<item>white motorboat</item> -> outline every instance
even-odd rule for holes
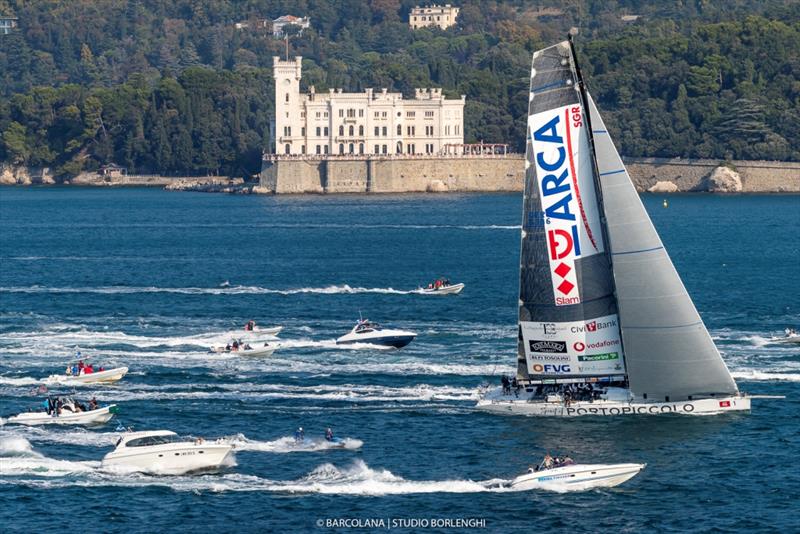
[[[82,373],[78,375],[51,375],[42,381],[49,383],[76,384],[111,383],[116,382],[122,379],[129,370],[126,366],[117,368],[89,373]]]
[[[9,417],[7,422],[31,426],[56,424],[54,425],[76,425],[95,426],[107,423],[116,412],[116,405],[113,404],[91,410],[78,411],[75,401],[69,398],[63,398],[61,409],[57,410],[54,405],[47,411],[25,412]]]
[[[462,283],[458,283],[456,284],[444,285],[437,288],[436,287],[428,288],[419,288],[417,291],[418,293],[426,295],[443,295],[458,294],[464,289],[465,285]]]
[[[217,353],[238,355],[245,356],[270,356],[276,350],[275,346],[265,342],[261,345],[252,346],[246,343],[239,345],[236,349],[232,346],[220,347],[212,347],[211,352]]]
[[[344,345],[349,344],[362,343],[400,348],[406,346],[418,335],[414,332],[391,329],[385,329],[381,327],[377,323],[373,323],[366,319],[360,319],[350,332],[338,338],[335,343]]]
[[[800,344],[800,334],[794,331],[790,331],[783,336],[774,337],[769,339],[769,343],[778,344]]]
[[[237,337],[241,335],[250,337],[254,336],[276,336],[283,330],[283,326],[268,327],[266,328],[258,326],[255,321],[251,320],[245,324],[243,332],[241,331],[232,333],[233,336]]]
[[[628,464],[574,464],[546,469],[531,470],[527,473],[517,477],[510,483],[510,488],[522,491],[534,489],[583,490],[598,488],[610,488],[621,484],[633,477],[646,467],[646,464],[626,463]]]
[[[181,437],[172,431],[164,430],[132,432],[123,434],[117,442],[115,450],[106,454],[102,462],[103,469],[117,469],[163,475],[178,475],[191,473],[212,472],[220,470],[232,454],[234,446],[222,440],[208,441],[201,438]]]

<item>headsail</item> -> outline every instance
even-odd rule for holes
[[[527,136],[526,167],[521,245],[518,368],[518,378],[525,381],[615,376],[624,379],[625,366],[614,292],[614,283],[601,218],[602,209],[597,198],[597,178],[580,94],[578,90],[576,69],[568,41],[533,53]]]
[[[593,101],[589,95],[590,122],[594,131],[594,143],[609,237],[630,389],[637,398],[652,400],[682,400],[691,397],[738,394],[738,389],[672,263],[634,187]]]

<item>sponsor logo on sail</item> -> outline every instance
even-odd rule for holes
[[[594,320],[583,325],[577,325],[571,327],[570,331],[574,333],[594,332],[608,328],[617,326],[617,322],[615,318],[605,322]]]
[[[535,364],[531,367],[535,373],[556,374],[566,374],[571,372],[570,364]]]
[[[577,280],[575,261],[581,257],[583,245],[580,238],[580,226],[581,222],[594,252],[599,250],[585,211],[578,182],[575,157],[581,139],[574,139],[573,128],[579,132],[583,125],[582,106],[567,106],[542,115],[542,119],[534,121],[532,140],[538,182],[546,227],[546,241],[556,306],[579,304],[581,300]]]
[[[578,358],[579,361],[589,362],[598,361],[605,361],[610,360],[619,359],[619,353],[615,352],[611,352],[607,353],[588,355],[579,355]]]
[[[555,323],[542,323],[543,330],[543,334],[547,336],[557,335],[556,334],[557,332]]]
[[[532,361],[549,362],[566,362],[570,361],[572,357],[568,354],[530,354],[528,358]]]
[[[538,340],[529,340],[529,347],[531,352],[546,353],[567,353],[567,346],[566,342],[562,341]]]

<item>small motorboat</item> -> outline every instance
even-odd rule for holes
[[[417,291],[418,293],[426,295],[442,295],[459,294],[465,287],[464,283],[458,283],[456,284],[444,284],[437,287],[419,288]]]
[[[117,368],[88,373],[83,373],[76,375],[71,374],[57,375],[51,375],[41,381],[49,383],[77,384],[112,383],[122,379],[129,370],[126,366]]]
[[[343,345],[358,343],[362,343],[400,348],[409,344],[417,335],[416,333],[407,331],[381,328],[377,323],[373,323],[366,319],[360,319],[350,332],[338,338],[335,343]]]
[[[115,404],[86,410],[82,410],[80,404],[70,397],[50,397],[46,402],[48,407],[47,411],[37,411],[25,412],[9,417],[7,422],[31,426],[56,424],[54,425],[76,425],[95,426],[105,424],[113,417],[117,410]]]
[[[647,465],[634,463],[620,464],[572,464],[549,468],[531,468],[528,473],[516,477],[510,484],[510,488],[522,491],[533,489],[581,490],[616,487],[639,473]]]
[[[222,439],[208,441],[202,438],[182,437],[171,431],[166,430],[127,432],[119,438],[115,450],[106,454],[102,462],[102,469],[116,469],[162,475],[179,475],[191,473],[202,473],[219,471],[233,454],[234,446]]]
[[[282,330],[283,326],[266,327],[266,328],[256,325],[255,321],[251,320],[245,324],[244,329],[244,335],[249,336],[255,335],[260,336],[275,336],[279,334]],[[234,335],[239,335],[239,333],[235,333]]]
[[[793,329],[787,329],[784,336],[777,336],[769,339],[769,343],[784,344],[800,344],[800,334]]]
[[[231,354],[246,356],[270,356],[276,350],[275,346],[265,342],[263,345],[258,345],[252,346],[247,343],[237,344],[236,346],[230,345],[223,347],[213,347],[209,350],[214,353]]]

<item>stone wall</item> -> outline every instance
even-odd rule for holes
[[[524,157],[516,154],[507,156],[485,157],[366,157],[319,159],[293,159],[265,162],[258,191],[276,193],[383,193],[430,192],[488,192],[521,191],[524,175]],[[718,190],[710,176],[723,164],[717,160],[697,160],[646,158],[625,158],[626,167],[638,191],[648,191],[659,181],[658,191],[684,192]],[[800,192],[800,162],[734,161],[728,163],[741,179],[741,192]]]
[[[709,180],[714,170],[723,165],[719,160],[666,158],[624,158],[625,164],[634,183],[639,191],[646,191],[659,182],[670,182],[676,185],[678,192],[701,191],[709,190]],[[727,163],[741,177],[742,192],[800,192],[800,163],[791,162],[747,161],[735,160]]]
[[[521,157],[516,155],[505,157],[420,157],[408,158],[376,157],[316,159],[289,159],[264,163],[259,190],[277,193],[395,193],[434,191],[438,192],[489,191],[521,191],[524,174],[524,167]]]

